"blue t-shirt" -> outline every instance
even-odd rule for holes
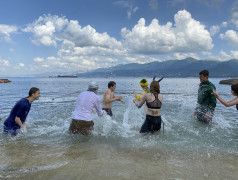
[[[10,129],[18,129],[21,127],[15,122],[15,118],[18,117],[19,117],[22,123],[24,123],[29,112],[31,107],[31,104],[30,104],[28,99],[24,98],[20,100],[19,100],[12,109],[9,116],[5,121],[4,123],[5,127],[5,128]]]

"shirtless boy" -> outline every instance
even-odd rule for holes
[[[106,111],[109,116],[110,116],[114,115],[112,113],[112,102],[116,101],[120,101],[124,104],[126,103],[122,100],[122,96],[115,96],[114,91],[116,88],[116,83],[114,81],[110,81],[108,84],[108,88],[105,92],[103,98],[103,105],[102,109]]]

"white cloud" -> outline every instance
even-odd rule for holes
[[[52,46],[56,47],[57,45],[57,41],[56,43],[57,37],[58,36],[54,33],[60,33],[63,29],[68,23],[68,21],[65,17],[51,16],[50,14],[48,15],[40,16],[36,21],[31,24],[27,25],[27,27],[21,30],[25,32],[29,32],[33,33],[34,38],[33,38],[32,42],[37,45],[41,45],[40,44],[47,46]]]
[[[44,58],[37,57],[33,59],[35,60],[33,61],[38,62],[43,62],[44,60]]]
[[[120,0],[122,1],[118,1],[114,2],[115,5],[127,8],[127,15],[128,19],[130,19],[132,15],[136,13],[136,12],[139,8],[140,7],[134,6],[132,1],[130,1]]]
[[[42,67],[45,68],[49,68],[49,65],[47,64],[43,64]]]
[[[173,6],[177,6],[177,4],[185,4],[186,2],[186,0],[169,0],[171,1],[167,1]]]
[[[232,30],[229,30],[224,33],[226,34],[220,34],[220,38],[225,40],[232,44],[238,45],[238,35],[236,31]]]
[[[199,58],[193,53],[188,53],[192,51],[202,51],[211,49],[213,47],[212,40],[208,31],[197,21],[192,18],[190,13],[184,10],[177,13],[174,18],[175,22],[174,27],[170,21],[165,25],[159,25],[158,20],[154,19],[149,26],[145,26],[145,21],[142,17],[131,31],[125,28],[121,30],[123,39],[122,41],[118,41],[106,33],[98,33],[94,28],[89,25],[82,27],[77,20],[68,20],[64,17],[45,15],[23,30],[27,32],[32,32],[34,36],[33,40],[39,44],[47,45],[52,45],[58,48],[58,56],[45,58],[37,57],[33,60],[39,64],[38,68],[46,68],[50,71],[51,70],[65,71],[69,70],[75,72],[80,70],[85,71],[103,67],[109,67],[118,62],[132,62],[145,63],[160,60],[159,58],[150,57],[151,54],[157,55],[171,53],[180,58],[185,57],[190,57]],[[53,42],[57,43],[61,43],[55,46]],[[130,54],[127,52],[133,52],[136,54]]]
[[[16,26],[7,25],[3,24],[0,24],[0,40],[2,40],[6,42],[10,42],[12,41],[11,39],[11,35],[12,33],[16,33],[18,31],[18,27]]]
[[[226,28],[228,24],[228,23],[224,21],[223,23],[222,21],[221,27]]]
[[[103,67],[111,66],[111,63],[118,61],[118,58],[127,56],[127,52],[120,41],[117,41],[115,38],[111,37],[106,33],[99,33],[93,28],[89,25],[82,27],[77,20],[72,20],[68,21],[65,17],[61,17],[48,15],[44,15],[37,20],[33,23],[27,26],[23,31],[33,33],[34,38],[33,38],[32,42],[36,44],[41,44],[47,46],[55,46],[58,50],[58,57],[53,57],[43,58],[37,57],[33,60],[39,64],[39,68],[44,67],[44,68],[62,70],[66,70],[71,68],[73,70],[83,69],[85,71]]]
[[[219,33],[220,29],[220,27],[216,25],[212,26],[211,25],[210,32],[211,36],[213,36],[218,33]]]
[[[185,10],[179,12],[174,16],[175,24],[173,28],[171,21],[164,25],[160,25],[157,19],[152,20],[151,24],[147,26],[145,24],[145,19],[141,18],[131,31],[125,28],[122,29],[121,32],[123,38],[123,42],[124,46],[128,48],[132,52],[136,53],[153,54],[160,54],[178,52],[185,52],[198,51],[209,50],[213,48],[212,40],[209,33],[205,28],[204,25],[202,25],[197,21],[192,18],[190,13]]]
[[[225,0],[194,0],[201,4],[209,7],[217,7],[221,6],[222,2],[223,4]]]
[[[132,15],[133,14],[137,13],[135,12],[140,8],[136,6],[137,7],[130,7],[127,11],[127,15],[128,19],[130,19]]]
[[[79,47],[92,46],[108,48],[122,48],[122,46],[120,42],[119,42],[114,38],[110,37],[107,33],[100,33],[96,32],[96,30],[89,25],[85,27],[82,27],[80,26],[78,21],[75,21],[71,20],[68,25],[64,32],[62,33],[61,37],[63,40],[67,40],[71,42],[74,42],[75,46]]]
[[[186,58],[191,57],[195,59],[200,59],[198,55],[194,53],[174,53],[175,60],[176,59],[181,60]]]
[[[20,68],[21,67],[22,67],[26,66],[22,63],[19,63]]]
[[[149,3],[149,7],[150,5],[151,9],[156,10],[158,9],[158,0],[150,0]]]
[[[238,51],[231,51],[230,50],[232,59],[238,59]]]
[[[64,17],[45,15],[41,16],[35,21],[22,30],[25,32],[33,33],[32,42],[38,45],[51,46],[56,47],[58,51],[57,56],[45,57],[46,58],[38,57],[33,59],[39,66],[27,66],[30,70],[47,71],[55,71],[55,70],[64,72],[68,71],[72,72],[93,70],[94,69],[104,67],[109,67],[118,63],[119,61],[124,63],[133,62],[144,63],[161,60],[155,56],[150,57],[151,53],[152,55],[171,54],[180,59],[190,57],[198,58],[194,52],[199,51],[206,51],[212,49],[213,45],[209,32],[200,23],[192,18],[190,13],[185,10],[177,12],[174,17],[174,25],[170,22],[164,25],[160,25],[157,19],[153,20],[150,25],[146,26],[144,18],[141,18],[131,31],[125,28],[121,29],[122,41],[119,41],[105,33],[99,33],[93,27],[89,25],[82,27],[78,20],[69,20]],[[137,9],[137,8],[123,1],[125,7],[134,7],[134,13]]]
[[[10,64],[9,60],[7,60],[1,59],[1,56],[0,59],[0,65],[1,63],[0,67],[6,66],[5,67],[10,65]]]
[[[128,64],[128,62],[131,63],[138,63],[142,64],[156,61],[161,61],[161,59],[157,57],[152,57],[144,55],[134,55],[136,56],[131,57],[133,56],[129,56],[125,57],[125,60]]]
[[[232,59],[230,58],[232,57],[228,54],[226,53],[228,52],[221,51],[220,51],[219,55],[220,53],[219,60],[227,61],[226,60]]]
[[[219,52],[219,56],[216,56],[213,58],[221,61],[226,61],[232,59],[238,59],[238,51],[232,51],[226,52],[222,50]]]

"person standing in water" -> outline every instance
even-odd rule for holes
[[[8,117],[5,121],[4,124],[4,130],[3,128],[4,133],[9,134],[16,136],[18,132],[16,131],[24,127],[24,123],[26,123],[26,118],[31,108],[31,103],[34,101],[39,99],[40,95],[40,89],[36,88],[37,87],[32,87],[29,91],[29,96],[25,98],[23,98],[16,103],[12,109],[9,116]]]
[[[135,99],[133,101],[138,108],[141,108],[146,101],[147,109],[146,118],[140,130],[140,133],[152,133],[152,135],[155,131],[159,131],[161,128],[161,123],[162,119],[161,118],[160,111],[162,104],[163,97],[162,96],[160,93],[160,88],[159,83],[162,79],[158,80],[160,81],[155,81],[155,76],[154,78],[150,85],[150,93],[145,94],[140,101],[138,105],[137,102]]]
[[[81,92],[78,96],[75,109],[72,115],[72,120],[69,129],[69,133],[80,133],[84,135],[91,135],[91,133],[93,129],[94,123],[92,119],[92,113],[94,108],[95,108],[98,115],[99,116],[103,116],[103,112],[100,105],[100,99],[98,95],[97,96],[97,92],[99,88],[96,82],[90,82],[92,83],[88,86],[88,90],[86,91]]]
[[[216,98],[213,92],[213,90],[216,90],[216,87],[208,80],[209,74],[208,70],[204,70],[199,73],[200,82],[201,82],[199,86],[198,93],[197,106],[195,110],[194,115],[198,117],[196,118],[200,121],[208,123],[212,121],[213,113],[216,106]]]
[[[116,83],[114,81],[110,81],[108,84],[108,88],[105,92],[103,98],[103,110],[105,110],[109,116],[112,116],[113,114],[111,108],[112,110],[112,102],[117,101],[121,101],[121,103],[125,104],[125,101],[122,100],[122,96],[115,96],[114,92],[116,88]]]
[[[147,79],[142,79],[140,82],[140,84],[142,88],[142,91],[139,96],[136,91],[133,91],[134,95],[135,95],[135,99],[138,101],[140,101],[144,95],[150,92],[149,88],[148,87],[148,83]]]
[[[218,93],[217,94],[216,90],[213,90],[214,94],[219,101],[225,106],[228,107],[236,105],[236,109],[238,110],[238,84],[233,84],[235,85],[231,85],[231,91],[232,95],[236,96],[235,98],[229,101],[226,101],[220,97]]]

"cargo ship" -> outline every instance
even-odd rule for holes
[[[48,76],[51,78],[77,78],[77,76],[75,75],[60,75],[56,76]]]

